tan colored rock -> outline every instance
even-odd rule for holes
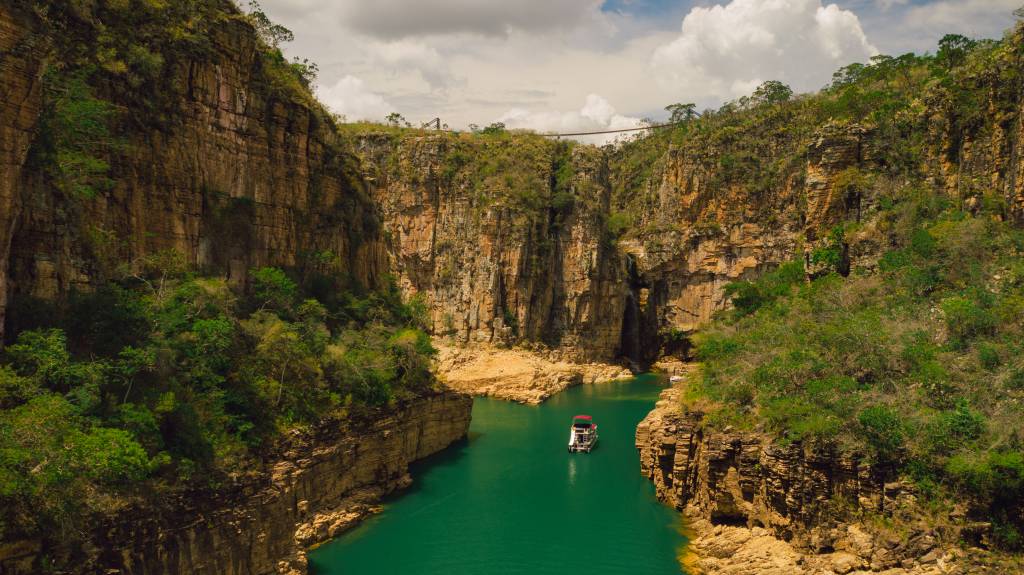
[[[41,88],[42,54],[39,46],[31,43],[31,34],[27,26],[27,16],[15,12],[6,4],[0,4],[0,96],[0,346],[2,346],[9,288],[10,248],[22,209],[22,190],[20,185],[22,170],[42,106]]]
[[[692,537],[684,563],[689,574],[778,575],[861,575],[877,572],[902,575],[1005,573],[1020,569],[1020,562],[1011,557],[990,557],[978,550],[964,555],[954,547],[955,537],[942,542],[927,526],[913,527],[906,539],[892,537],[840,516],[828,507],[836,497],[859,502],[863,511],[885,515],[915,508],[911,486],[898,482],[885,483],[879,473],[850,456],[824,446],[802,446],[778,447],[760,434],[710,431],[701,424],[700,415],[682,411],[681,387],[666,388],[652,412],[637,426],[636,439],[642,471],[654,484],[659,498],[683,512]]]
[[[0,238],[0,296],[52,298],[76,288],[87,289],[99,278],[113,274],[117,266],[164,250],[176,250],[190,264],[242,285],[250,268],[265,266],[297,267],[313,254],[333,255],[316,266],[318,271],[346,274],[366,286],[377,286],[387,271],[387,256],[375,206],[363,191],[357,162],[322,113],[307,103],[274,96],[260,66],[256,35],[244,19],[227,17],[213,28],[208,39],[211,49],[169,67],[168,90],[159,97],[172,103],[165,128],[155,129],[145,122],[118,122],[125,145],[110,160],[113,188],[92,199],[71,200],[50,186],[40,169],[20,170],[39,108],[38,59],[4,56],[0,62]],[[111,100],[128,117],[152,112],[113,85],[98,86],[96,96]],[[25,33],[22,22],[12,23],[7,7],[0,9],[0,51],[5,51]],[[26,202],[20,211],[16,202],[18,196]]]
[[[596,363],[577,363],[554,359],[536,352],[520,349],[502,349],[486,345],[466,347],[454,346],[435,340],[434,346],[439,349],[437,376],[447,386],[460,392],[529,404],[537,404],[568,388],[576,385],[597,383],[629,378],[633,376],[630,371],[620,366]]]
[[[560,226],[550,226],[547,209],[535,214],[502,200],[500,190],[478,190],[467,174],[451,170],[452,156],[461,145],[472,148],[471,153],[483,158],[486,141],[434,136],[396,138],[368,133],[359,140],[358,151],[373,194],[381,208],[387,229],[391,269],[407,294],[420,294],[427,303],[434,334],[452,337],[459,345],[511,345],[521,342],[557,342],[557,351],[566,359],[583,362],[614,360],[620,351],[624,312],[629,295],[624,258],[605,241],[604,215],[609,211],[610,189],[607,183],[607,157],[593,147],[574,147],[571,158],[573,173],[570,186],[574,201]],[[510,176],[536,181],[542,187],[553,181],[552,167],[557,144],[549,141],[537,157],[526,157]],[[538,189],[541,197],[552,190]]]

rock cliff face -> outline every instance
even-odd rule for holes
[[[162,124],[150,124],[144,105],[121,94],[115,84],[99,95],[119,106],[117,133],[125,142],[107,158],[113,187],[92,198],[75,198],[58,191],[41,168],[25,164],[25,156],[38,125],[42,99],[38,79],[41,60],[26,38],[44,42],[27,21],[0,6],[0,45],[4,80],[0,102],[4,170],[0,178],[3,205],[0,258],[9,285],[2,292],[13,299],[36,298],[50,299],[110,274],[122,261],[137,264],[143,257],[171,249],[183,255],[188,264],[227,275],[233,282],[242,283],[249,268],[268,265],[297,268],[314,265],[341,270],[364,285],[375,286],[386,271],[387,260],[375,206],[367,196],[354,161],[324,115],[309,104],[274,92],[261,62],[253,29],[242,19],[229,17],[213,28],[208,39],[212,48],[201,55],[167,55],[164,102],[169,102]]]
[[[869,166],[865,151],[865,130],[857,126],[827,126],[821,128],[806,151],[806,162],[790,161],[776,182],[763,189],[754,189],[748,184],[722,182],[714,151],[671,148],[660,160],[660,166],[641,190],[628,200],[640,219],[634,224],[638,232],[621,246],[635,260],[637,277],[645,292],[648,341],[658,341],[657,335],[670,331],[692,332],[727,305],[724,288],[728,283],[754,278],[784,262],[803,257],[820,244],[830,228],[841,221],[858,219],[871,198],[849,198],[839,181],[845,169]],[[779,160],[786,160],[785,154],[778,151]]]
[[[29,32],[22,24],[21,19],[0,4],[0,76],[3,80],[0,90],[0,340],[2,340],[9,287],[10,248],[14,235],[16,223],[22,212],[20,181],[24,162],[33,138],[33,131],[42,103],[40,94],[41,84],[39,77],[42,65],[40,49],[29,41]]]
[[[275,573],[301,574],[306,572],[305,551],[311,546],[329,540],[374,511],[379,498],[410,483],[407,465],[441,450],[467,435],[472,401],[470,397],[446,391],[414,401],[357,429],[339,427],[327,421],[312,433],[294,433],[281,448],[280,459],[260,473],[217,492],[193,494],[156,506],[144,502],[104,520],[84,554],[70,556],[80,573],[117,573],[136,575],[179,573],[219,575],[261,575]],[[0,574],[15,575],[37,573],[38,546],[29,541],[0,546]]]
[[[841,453],[828,446],[795,444],[785,447],[773,443],[769,437],[754,433],[705,431],[699,414],[682,412],[679,387],[665,390],[655,409],[637,426],[636,439],[642,471],[655,485],[659,499],[685,513],[693,530],[687,572],[780,575],[886,572],[891,575],[937,573],[1001,573],[1009,567],[987,564],[985,555],[966,555],[954,547],[960,537],[972,538],[971,524],[939,530],[912,521],[917,496],[909,485],[891,480],[887,470],[869,466],[855,456]],[[897,517],[907,526],[905,531],[878,529],[887,519]],[[863,522],[871,518],[879,518],[874,527]]]
[[[447,136],[392,137],[363,136],[358,149],[373,195],[380,204],[386,224],[391,267],[406,291],[426,298],[435,334],[452,336],[460,343],[486,343],[541,342],[575,360],[611,360],[622,352],[622,325],[628,292],[624,260],[603,235],[609,200],[606,159],[598,149],[577,146],[563,161],[568,175],[562,200],[555,198],[559,146],[553,142],[473,139]],[[489,154],[510,154],[509,173],[485,174]]]
[[[540,210],[509,194],[507,181],[487,179],[480,167],[498,143],[448,136],[366,134],[356,140],[364,175],[383,214],[392,269],[407,292],[424,296],[436,335],[451,335],[459,343],[510,344],[540,342],[575,361],[611,361],[621,357],[647,365],[661,354],[679,352],[662,336],[671,331],[691,332],[727,305],[723,286],[734,281],[753,278],[820,245],[834,224],[859,217],[872,203],[871,195],[851,197],[840,181],[845,170],[870,165],[864,128],[825,126],[808,149],[806,163],[796,162],[778,186],[764,191],[721,184],[704,151],[698,155],[673,147],[658,160],[659,167],[628,200],[639,216],[626,240],[609,238],[608,222],[614,211],[609,163],[617,161],[613,152],[577,146],[566,160],[571,201],[561,208],[557,199],[558,146],[553,142],[541,145],[525,140],[505,145],[536,145],[540,150],[523,152],[506,168],[511,179],[532,179],[542,204]],[[878,246],[853,244],[851,256]]]
[[[683,413],[679,399],[679,388],[664,391],[655,409],[638,425],[636,437],[643,472],[653,481],[661,498],[678,509],[685,509],[716,524],[760,526],[772,530],[786,540],[809,537],[810,527],[819,524],[837,497],[877,511],[894,507],[895,485],[886,490],[885,475],[847,456],[840,455],[831,450],[795,444],[785,448],[772,444],[769,438],[751,433],[705,433],[699,415]]]

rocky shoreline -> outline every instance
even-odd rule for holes
[[[44,549],[39,541],[10,542],[0,548],[0,574],[27,575],[39,572],[44,551],[49,559],[58,558],[76,566],[74,572],[131,575],[186,573],[198,575],[301,575],[307,572],[306,551],[343,533],[380,509],[378,504],[384,496],[409,485],[408,464],[438,452],[466,436],[471,418],[472,397],[446,390],[413,400],[361,427],[326,422],[314,431],[293,433],[284,442],[279,459],[263,471],[232,486],[202,494],[188,493],[157,502],[140,502],[98,521],[92,539],[79,551]]]
[[[485,396],[503,400],[536,405],[556,394],[576,385],[604,382],[633,377],[632,373],[624,367],[606,363],[575,363],[544,354],[523,349],[504,349],[488,346],[457,347],[435,340],[434,345],[439,351],[438,376],[450,389],[478,396]]]
[[[886,481],[885,475],[852,457],[822,446],[775,446],[770,439],[755,433],[705,431],[698,415],[682,410],[681,387],[666,388],[656,406],[638,426],[635,443],[640,454],[642,472],[654,483],[658,498],[684,513],[690,539],[683,562],[688,574],[771,575],[836,575],[882,573],[886,575],[997,574],[1022,572],[1018,559],[996,555],[977,547],[961,548],[959,541],[969,535],[972,524],[936,527],[914,520],[918,502],[912,486],[898,481]],[[843,510],[834,507],[841,501],[847,502]]]

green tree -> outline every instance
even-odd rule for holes
[[[677,103],[665,107],[665,110],[669,112],[670,115],[669,120],[670,123],[679,123],[692,121],[700,115],[696,110],[696,105],[692,103],[683,104]]]
[[[260,39],[271,48],[278,49],[281,44],[290,42],[294,40],[294,35],[292,31],[285,27],[273,22],[263,10],[257,0],[250,0],[249,4],[250,8],[249,15],[249,19]]]
[[[271,309],[281,313],[290,313],[298,298],[298,286],[284,271],[278,268],[267,268],[254,269],[250,274],[253,294],[257,307],[264,309]]]
[[[955,67],[962,65],[970,51],[976,47],[977,42],[964,36],[957,34],[946,34],[939,42],[939,49],[936,55],[936,58],[940,65],[948,71]]]
[[[393,112],[387,115],[386,120],[387,124],[393,127],[410,127],[411,125],[404,117],[403,115],[397,112]]]
[[[776,104],[788,101],[793,95],[792,89],[787,85],[779,81],[772,80],[762,83],[754,92],[752,98],[756,103],[771,104]]]

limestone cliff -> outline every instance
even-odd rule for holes
[[[784,447],[765,435],[749,432],[711,431],[701,424],[701,414],[684,412],[680,400],[681,388],[667,388],[653,411],[637,426],[636,439],[642,472],[654,483],[659,499],[686,513],[694,537],[687,562],[692,573],[776,574],[780,575],[884,572],[898,574],[953,573],[1001,573],[1010,568],[976,549],[966,555],[956,547],[961,537],[970,540],[981,536],[985,526],[968,522],[936,528],[918,520],[915,490],[908,484],[895,480],[890,470],[869,465],[855,454],[842,452],[832,445],[795,443]],[[896,518],[901,528],[886,528]]]
[[[146,256],[174,249],[188,264],[228,276],[235,284],[244,282],[247,269],[268,265],[292,268],[317,267],[343,272],[364,285],[377,285],[387,266],[376,207],[364,191],[358,170],[327,115],[313,102],[275,88],[251,27],[230,3],[224,4],[222,19],[208,29],[209,50],[166,53],[159,88],[160,118],[119,76],[96,88],[98,96],[117,105],[116,129],[122,144],[108,153],[111,187],[92,198],[72,196],[59,190],[43,166],[25,164],[26,151],[37,133],[43,96],[37,82],[43,51],[31,49],[51,42],[44,27],[0,5],[0,36],[4,83],[1,104],[4,172],[0,175],[5,240],[0,243],[0,258],[8,285],[3,293],[15,300],[51,298],[110,275],[123,261],[136,265]]]
[[[609,200],[606,159],[599,149],[579,146],[573,148],[532,137],[389,136],[372,134],[361,137],[358,150],[374,198],[379,202],[384,218],[392,269],[407,292],[425,297],[435,331],[464,343],[495,343],[540,342],[574,360],[611,360],[621,354],[621,329],[628,291],[624,260],[608,241],[604,232]]]
[[[22,212],[20,182],[22,170],[33,136],[33,131],[42,103],[40,93],[41,83],[39,77],[42,65],[40,47],[31,43],[29,31],[22,25],[21,18],[16,16],[0,4],[0,77],[3,81],[0,85],[0,340],[2,340],[9,287],[10,248],[14,235],[16,223]]]
[[[439,451],[465,436],[469,427],[472,399],[459,393],[443,392],[407,403],[388,413],[373,417],[363,425],[326,421],[311,432],[294,432],[278,450],[280,455],[260,472],[239,478],[232,485],[214,491],[184,494],[172,501],[150,502],[141,500],[127,509],[99,520],[90,544],[80,551],[65,550],[63,559],[76,565],[75,573],[118,573],[133,575],[180,573],[219,575],[262,575],[276,573],[306,573],[305,550],[314,545],[331,539],[374,511],[375,505],[385,495],[410,483],[408,464]],[[10,542],[0,546],[0,573],[11,575],[38,573],[40,548],[35,542]]]

